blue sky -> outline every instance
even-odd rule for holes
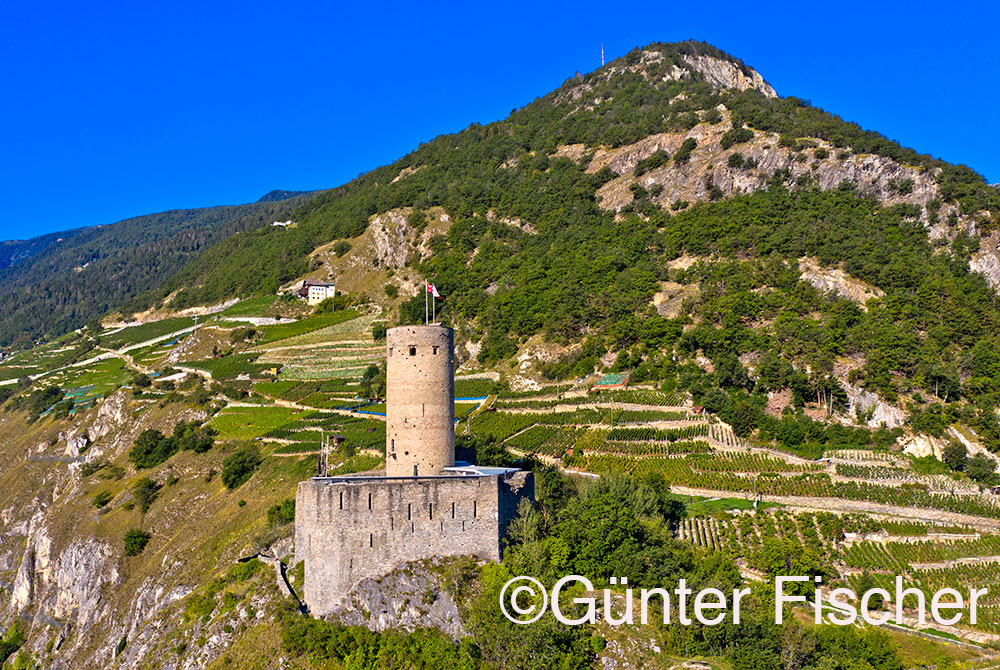
[[[169,209],[249,202],[275,188],[299,190],[332,187],[398,157],[436,135],[495,120],[552,89],[574,73],[598,68],[602,42],[609,60],[652,41],[706,40],[754,66],[783,95],[797,96],[925,153],[968,165],[1000,183],[1000,74],[996,34],[1000,11],[990,2],[686,3],[410,3],[196,2],[91,3],[13,2],[0,2],[0,199],[0,239],[15,239]]]

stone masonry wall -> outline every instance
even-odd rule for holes
[[[437,556],[472,556],[489,560],[500,560],[507,524],[516,514],[517,504],[522,497],[534,498],[532,473],[518,472],[512,475],[454,476],[407,478],[351,478],[311,479],[299,483],[296,506],[296,558],[305,562],[305,601],[313,615],[321,616],[329,613],[344,602],[350,589],[364,578],[377,578],[411,561],[425,560]]]
[[[454,410],[453,331],[448,327],[433,325],[395,327],[387,331],[387,378],[386,475],[391,477],[442,475],[445,467],[454,466]]]

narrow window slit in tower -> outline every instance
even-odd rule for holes
[[[407,517],[408,521],[412,520],[412,503],[408,503],[407,513]]]
[[[344,492],[342,491],[340,492],[339,503],[339,507],[342,511],[344,508]]]
[[[433,520],[433,503],[429,503],[428,509],[429,513],[429,520]]]
[[[473,501],[473,517],[476,518],[477,516],[477,501]]]
[[[411,356],[415,356],[416,354],[416,347],[414,346],[410,346],[409,349],[409,355]]]
[[[368,496],[368,508],[369,510],[372,509],[372,493],[369,493]]]
[[[373,546],[373,534],[370,534],[369,537],[369,547],[372,548]]]
[[[451,507],[451,518],[454,519],[455,517],[455,502],[452,502]]]
[[[437,355],[438,353],[438,349],[437,345],[432,347],[433,355]]]

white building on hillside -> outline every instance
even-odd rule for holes
[[[308,279],[303,281],[301,286],[296,293],[301,297],[305,299],[310,305],[315,305],[329,298],[334,298],[336,293],[334,284],[333,284]]]

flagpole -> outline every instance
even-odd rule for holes
[[[436,304],[435,300],[436,296],[432,291],[432,301],[431,299],[432,307],[432,323],[436,323]]]
[[[425,286],[424,290],[425,298],[425,325],[429,325],[428,318],[428,313],[427,284],[425,279]]]

